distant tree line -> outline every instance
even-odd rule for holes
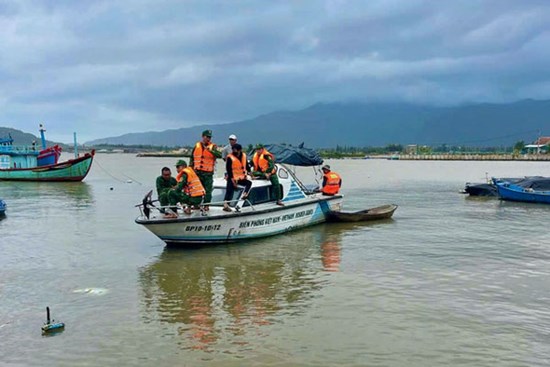
[[[337,145],[336,148],[326,148],[318,150],[323,158],[362,157],[366,155],[379,155],[402,154],[511,154],[509,153],[518,154],[525,152],[525,141],[518,141],[512,146],[489,146],[485,147],[473,146],[464,146],[441,144],[433,146],[423,145],[410,145],[405,147],[401,144],[391,144],[381,147],[375,147],[369,146],[365,147],[345,146]]]
[[[318,149],[321,156],[325,158],[362,157],[369,155],[413,154],[514,154],[525,153],[525,141],[518,141],[512,146],[489,146],[485,147],[471,146],[464,146],[441,144],[432,146],[424,145],[413,145],[405,146],[401,144],[389,144],[380,147],[372,146],[360,147],[344,145],[338,145],[334,148],[328,148]],[[174,150],[182,148],[192,150],[191,146],[176,147],[172,146],[159,146],[144,144],[129,145],[121,144],[100,144],[92,147],[98,150],[103,149],[111,150],[120,149],[129,152],[170,152]],[[251,143],[244,149],[249,152],[254,152],[254,147]]]

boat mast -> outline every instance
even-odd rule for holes
[[[46,131],[42,124],[39,125],[40,129],[40,131],[39,129],[41,136],[42,148],[43,150],[46,149],[46,141],[44,132]]]
[[[76,132],[73,132],[74,142],[74,153],[75,159],[78,158],[78,152],[77,141],[77,137]]]

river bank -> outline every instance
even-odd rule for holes
[[[369,155],[364,158],[367,159],[377,159],[400,160],[426,160],[449,161],[550,161],[550,155],[525,155],[503,154],[433,154],[427,155],[405,154],[399,154],[397,155]]]

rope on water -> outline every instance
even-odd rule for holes
[[[127,181],[123,180],[118,178],[112,174],[100,164],[98,160],[97,159],[94,163],[103,171],[109,176],[115,180],[123,183],[127,183]],[[142,183],[128,176],[123,173],[120,173],[124,176],[134,181],[140,185],[142,185]]]
[[[143,185],[142,183],[132,177],[127,175],[123,173],[121,173],[122,175],[131,180],[134,182],[138,183],[139,185]]]

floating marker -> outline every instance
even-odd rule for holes
[[[61,322],[55,322],[55,320],[50,320],[50,311],[49,307],[46,307],[47,315],[47,319],[46,323],[42,326],[42,332],[45,333],[58,332],[63,330],[65,326],[65,324]]]

